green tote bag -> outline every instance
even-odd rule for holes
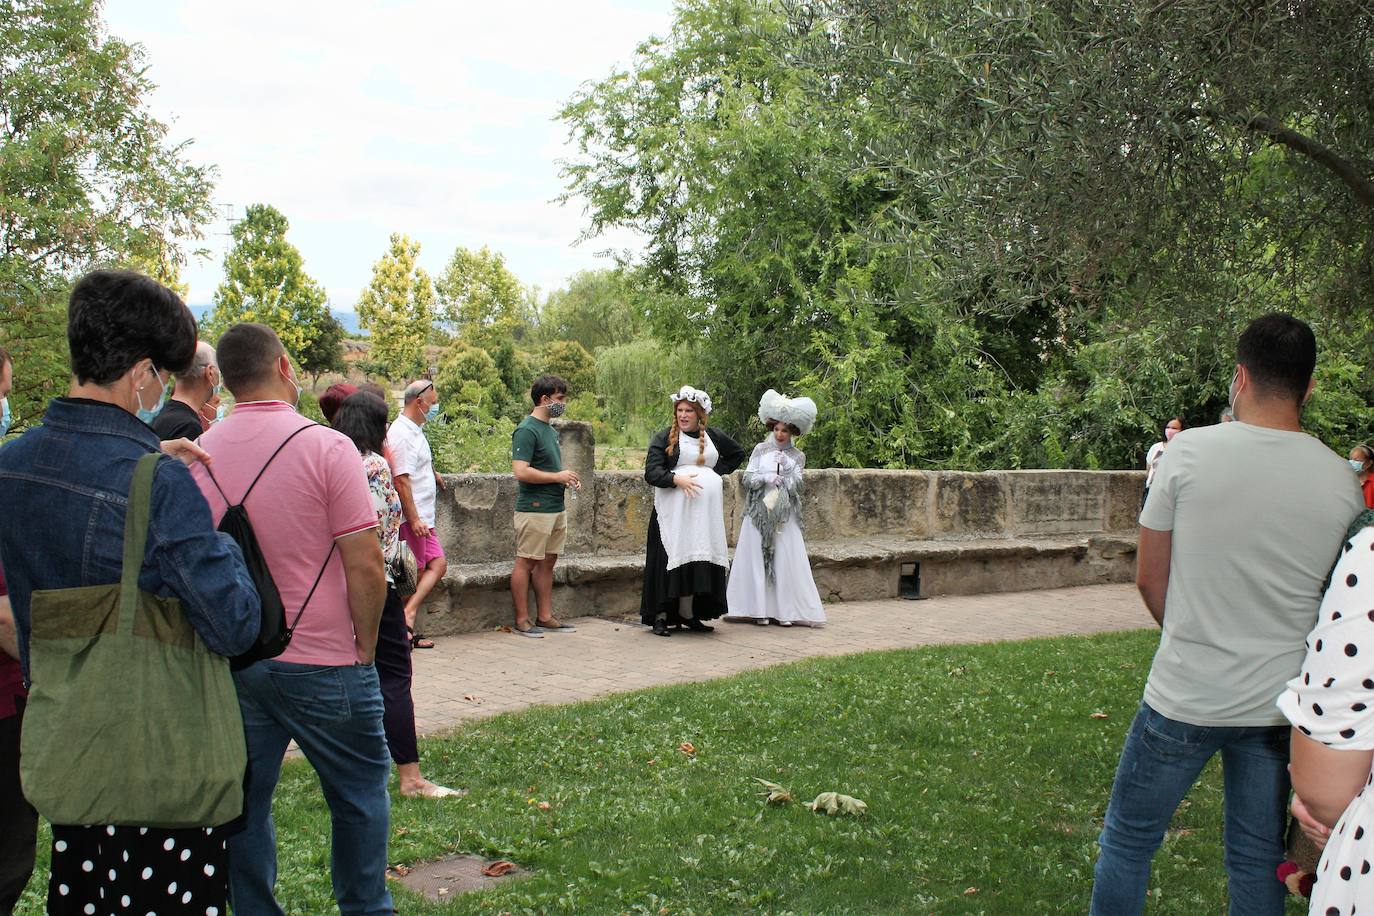
[[[221,825],[240,815],[246,756],[244,731],[228,659],[210,652],[187,619],[178,600],[144,593],[137,586],[147,538],[152,480],[160,454],[152,452],[139,460],[131,485],[125,523],[121,582],[109,585],[32,592],[29,662],[32,683],[22,735],[21,778],[25,796],[46,819],[60,825],[130,825],[171,828]]]

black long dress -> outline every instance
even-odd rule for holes
[[[646,555],[640,613],[644,625],[652,625],[658,613],[665,613],[668,625],[683,623],[678,612],[680,597],[693,595],[693,616],[699,620],[712,620],[727,612],[726,596],[728,569],[706,561],[688,562],[668,572],[668,558],[661,536],[657,511],[651,512],[646,542]],[[651,486],[672,489],[676,458],[666,452],[671,427],[658,432],[651,440],[646,458],[644,478]],[[706,431],[719,454],[714,470],[723,478],[737,469],[747,457],[743,448],[726,434],[709,427]],[[698,437],[700,433],[680,433]]]

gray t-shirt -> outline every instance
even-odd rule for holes
[[[1187,430],[1175,436],[1161,461],[1139,524],[1158,531],[1172,531],[1170,571],[1162,636],[1144,693],[1146,703],[1169,718],[1201,726],[1245,726],[1286,724],[1274,701],[1303,663],[1306,636],[1314,623],[1323,585],[1351,521],[1364,509],[1359,487],[1348,463],[1311,436],[1234,422]]]

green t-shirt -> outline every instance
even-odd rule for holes
[[[561,454],[557,433],[548,423],[541,421],[531,415],[525,417],[512,434],[512,461],[527,461],[532,468],[545,472],[556,473],[562,471]],[[534,484],[519,482],[515,507],[518,512],[556,513],[564,511],[564,485],[560,483]]]

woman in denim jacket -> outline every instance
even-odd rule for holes
[[[121,569],[125,507],[136,462],[161,444],[148,424],[166,399],[169,376],[190,366],[198,339],[194,317],[174,292],[134,272],[99,270],[84,276],[73,289],[69,303],[68,335],[73,376],[68,396],[52,400],[40,424],[0,450],[0,565],[6,572],[17,630],[20,662],[29,681],[30,596],[38,589],[67,589],[119,582]],[[47,908],[49,914],[105,912],[226,913],[226,842],[218,825],[178,829],[54,824]],[[179,462],[162,462],[153,479],[148,539],[138,585],[144,592],[178,598],[189,620],[210,650],[230,657],[246,650],[255,642],[260,621],[260,602],[236,544],[214,530],[208,508],[188,470]],[[128,715],[120,684],[109,684],[110,717]],[[99,781],[100,774],[73,774],[73,783]]]

